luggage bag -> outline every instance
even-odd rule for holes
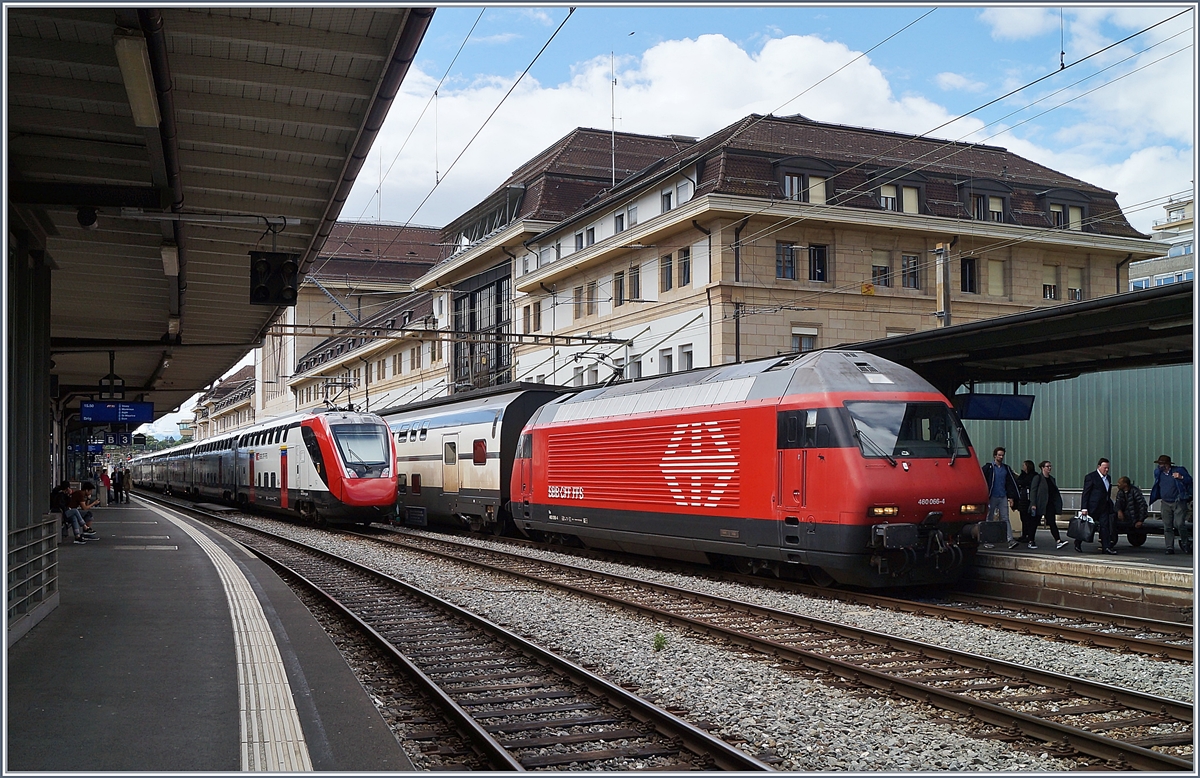
[[[1095,522],[1089,515],[1078,514],[1070,519],[1067,533],[1068,537],[1085,542],[1092,542],[1095,534]]]

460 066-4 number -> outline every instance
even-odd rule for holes
[[[560,486],[550,485],[548,488],[548,497],[562,499],[575,499],[580,500],[584,499],[584,491],[583,487],[577,486]]]

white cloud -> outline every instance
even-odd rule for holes
[[[962,75],[950,72],[945,72],[935,75],[935,81],[939,88],[948,91],[961,91],[978,92],[983,90],[986,85],[981,82],[971,80]]]
[[[992,38],[998,40],[1022,40],[1037,37],[1059,27],[1059,14],[1053,9],[1045,8],[1005,7],[1003,8],[989,8],[981,12],[979,18],[992,28]]]
[[[813,86],[859,55],[844,45],[808,35],[768,39],[757,52],[747,50],[722,35],[703,35],[693,39],[663,41],[646,50],[641,57],[617,60],[616,129],[636,133],[705,136],[751,113],[803,114],[817,120],[920,134],[952,118],[944,108],[918,95],[895,96],[885,75],[865,56],[817,86]],[[575,64],[568,82],[545,86],[529,75],[455,165],[455,159],[516,78],[487,78],[468,85],[442,85],[436,106],[419,126],[384,183],[383,219],[443,226],[483,199],[519,166],[578,126],[608,129],[613,112],[609,56],[603,55]],[[382,151],[386,170],[425,104],[437,79],[414,68],[406,79],[372,155]],[[368,163],[342,215],[345,219],[378,212],[376,205],[366,206],[378,183]],[[970,118],[946,130],[961,134],[982,124]],[[418,203],[428,196],[428,203],[413,216]],[[434,192],[435,176],[442,180]]]

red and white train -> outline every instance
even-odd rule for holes
[[[392,438],[384,421],[378,415],[338,410],[320,410],[273,418],[237,431],[139,457],[130,464],[133,482],[140,487],[282,512],[313,521],[340,523],[390,522],[394,514],[397,482]]]
[[[445,523],[497,530],[510,520],[521,532],[599,548],[730,565],[740,570],[802,571],[817,582],[869,586],[913,585],[953,580],[973,557],[979,542],[1003,540],[1004,529],[984,523],[988,494],[968,436],[947,399],[912,371],[865,352],[827,350],[780,358],[702,369],[569,392],[525,385],[456,397],[382,413],[396,436],[399,520],[414,525]]]

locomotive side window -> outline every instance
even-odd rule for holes
[[[518,444],[515,458],[520,459],[531,459],[533,455],[532,446],[532,434],[526,433],[521,435]]]
[[[838,446],[838,437],[833,431],[836,427],[836,409],[823,408],[795,411],[781,411],[777,413],[777,447],[781,449],[808,448],[826,448]]]
[[[473,465],[480,466],[486,465],[487,455],[487,449],[486,440],[482,439],[473,440]]]
[[[414,494],[421,494],[421,478],[420,474],[416,474],[414,473],[411,478],[412,492]]]

